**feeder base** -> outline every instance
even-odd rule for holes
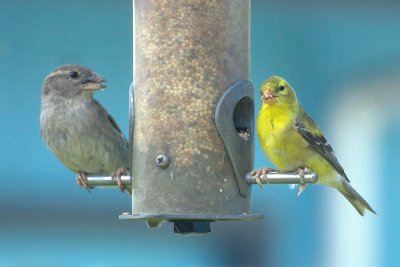
[[[264,218],[264,215],[258,214],[192,214],[170,213],[160,214],[123,214],[119,216],[119,219],[124,220],[154,220],[169,221],[174,223],[174,232],[181,235],[189,235],[202,234],[206,233],[211,232],[210,223],[217,221],[245,221],[256,220]]]

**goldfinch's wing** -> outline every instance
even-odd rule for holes
[[[325,158],[335,169],[338,173],[344,177],[348,181],[349,181],[342,167],[338,161],[332,148],[319,128],[315,123],[308,115],[305,111],[301,110],[299,114],[296,119],[294,127],[300,134],[309,144],[312,148]]]

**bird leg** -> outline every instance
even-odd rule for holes
[[[302,168],[298,168],[297,173],[299,174],[300,178],[301,185],[300,185],[299,189],[298,196],[304,191],[307,185],[307,184],[304,183],[303,180],[305,176],[305,173],[309,172],[309,169],[306,167]]]
[[[78,170],[76,178],[77,184],[85,189],[90,193],[93,188],[88,185],[88,182],[87,177],[85,172],[79,171]]]
[[[123,184],[122,185],[121,176],[123,175],[127,175],[128,171],[128,169],[121,167],[123,168],[119,168],[116,172],[111,175],[112,179],[117,181],[118,187],[120,188],[121,192],[124,192],[125,188]]]
[[[261,178],[264,178],[267,182],[269,185],[269,182],[267,178],[267,173],[274,171],[275,171],[274,169],[270,168],[260,168],[262,169],[255,170],[251,172],[251,175],[256,177],[255,179],[258,185],[263,189],[263,185],[261,181]]]

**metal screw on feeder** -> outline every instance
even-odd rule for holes
[[[164,169],[168,167],[169,163],[169,157],[163,154],[161,154],[157,156],[155,162],[158,167]]]

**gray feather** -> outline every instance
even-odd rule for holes
[[[367,202],[366,200],[362,198],[360,194],[352,187],[350,183],[343,179],[342,184],[343,186],[338,188],[338,189],[343,195],[354,207],[359,213],[360,215],[364,216],[365,210],[366,209],[375,214],[377,214]]]

